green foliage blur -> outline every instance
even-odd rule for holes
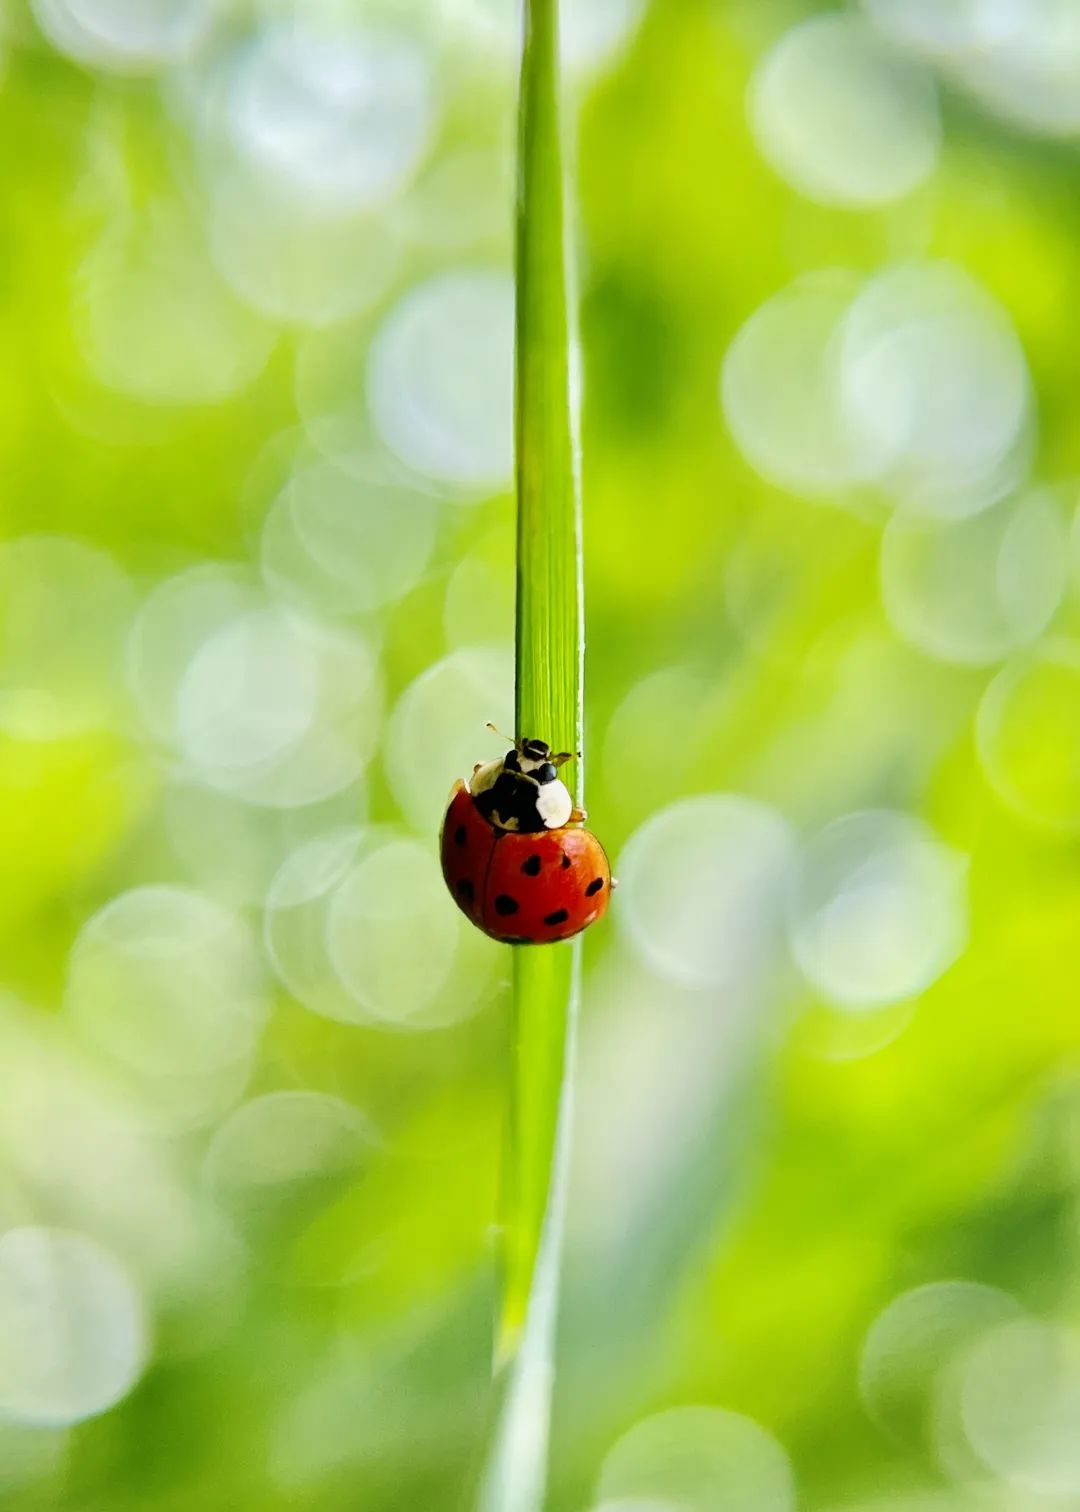
[[[0,237],[0,983],[0,1503],[11,1512],[209,1512],[221,1508],[435,1512],[462,1506],[489,1420],[496,1212],[507,1056],[507,951],[468,933],[436,874],[436,835],[450,782],[501,751],[483,724],[512,718],[513,538],[505,342],[513,193],[514,7],[478,0],[9,1],[2,18]],[[576,113],[583,366],[588,808],[623,886],[588,938],[573,1184],[555,1393],[551,1512],[788,1512],[788,1508],[1063,1506],[1080,1496],[1080,1104],[1075,950],[1080,893],[1080,633],[1072,529],[1080,446],[1076,392],[1077,133],[1066,106],[1080,73],[1075,7],[1003,6],[974,41],[959,35],[979,6],[849,6],[855,61],[760,86],[772,50],[825,7],[785,0],[579,1],[588,24],[567,88]],[[763,308],[780,312],[757,348],[738,347]]]

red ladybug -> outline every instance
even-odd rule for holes
[[[440,836],[443,875],[458,906],[486,935],[512,944],[533,944],[566,939],[581,931],[605,913],[612,884],[608,859],[598,839],[582,826],[585,815],[575,810],[569,791],[557,776],[557,768],[570,758],[570,753],[553,754],[546,741],[520,740],[503,759],[475,767],[470,787],[459,779],[454,785]]]

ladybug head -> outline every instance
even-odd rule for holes
[[[509,771],[519,772],[532,777],[542,785],[556,780],[557,768],[572,758],[573,753],[552,753],[550,745],[544,741],[531,738],[520,740],[504,759],[504,768]]]

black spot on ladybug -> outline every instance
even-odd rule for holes
[[[572,863],[571,858],[563,851],[561,861],[561,865],[563,869],[569,869]]]
[[[519,903],[512,897],[506,894],[498,894],[494,901],[494,908],[496,913],[502,916],[506,916],[514,914],[519,910]]]
[[[458,897],[465,901],[470,902],[474,900],[475,894],[475,890],[473,882],[467,878],[461,878],[456,885],[456,890]]]
[[[542,862],[542,857],[538,854],[533,854],[521,865],[521,870],[524,874],[535,877],[540,873]]]
[[[461,846],[465,846],[467,839],[467,833],[464,825],[459,825],[455,830],[453,838],[456,845]]]
[[[569,916],[567,909],[560,909],[546,916],[543,921],[546,926],[555,927],[566,922]]]
[[[586,896],[593,896],[603,888],[604,883],[602,878],[596,878],[589,883],[585,890]]]

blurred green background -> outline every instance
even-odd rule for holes
[[[775,0],[566,0],[563,39],[578,142],[586,517],[588,808],[623,883],[608,919],[589,935],[550,1512],[786,1512],[802,1508],[1062,1508],[1080,1499],[1080,1043],[1075,960],[1080,889],[1080,634],[1073,523],[1080,456],[1075,292],[1080,274],[1080,6],[1072,0],[878,0],[832,9]],[[10,1510],[458,1508],[487,1423],[509,955],[471,932],[442,891],[434,844],[450,781],[501,749],[483,727],[512,708],[511,233],[516,4],[493,0],[7,0],[0,77],[0,520],[0,1501]]]

